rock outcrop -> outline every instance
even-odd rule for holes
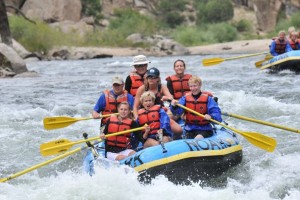
[[[0,77],[10,77],[15,75],[19,73],[27,72],[28,71],[26,65],[24,61],[18,54],[14,49],[7,45],[3,43],[0,43],[0,68],[1,66],[0,73]]]

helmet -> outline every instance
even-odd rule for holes
[[[154,67],[149,69],[148,69],[147,73],[147,77],[150,76],[155,77],[159,77],[160,75],[160,73],[158,69]]]

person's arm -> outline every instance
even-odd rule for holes
[[[134,97],[130,94],[128,92],[127,96],[127,100],[130,106],[131,111],[133,109],[134,101]]]
[[[277,56],[279,54],[275,51],[276,45],[276,41],[274,41],[271,43],[270,50],[270,54],[274,56]]]
[[[137,131],[133,132],[134,135],[137,140],[143,143],[144,143],[143,133],[140,129],[140,131]],[[131,129],[139,128],[140,127],[136,121],[133,121],[131,125]]]
[[[162,93],[163,95],[161,100],[164,101],[168,100],[172,100],[173,98],[173,96],[170,92],[168,88],[164,85],[162,85]]]
[[[129,91],[127,92],[130,93],[131,88],[132,84],[132,80],[131,80],[130,76],[127,76],[126,80],[125,81],[125,90]]]
[[[172,83],[170,80],[167,80],[167,87],[170,93],[174,96],[174,91]]]
[[[133,110],[134,119],[137,119],[138,117],[138,111],[140,104],[140,98],[145,89],[144,85],[143,85],[139,87],[136,94],[134,101]]]
[[[107,138],[105,136],[108,132],[108,127],[110,123],[110,119],[108,119],[105,126],[104,131],[103,129],[102,134],[100,131],[100,139],[104,140]]]
[[[221,111],[217,103],[210,97],[208,97],[208,101],[207,105],[208,113],[211,117],[213,119],[217,121],[222,122]]]
[[[164,130],[162,131],[169,136],[172,137],[172,133],[170,123],[170,119],[167,113],[161,108],[159,112],[160,116],[160,128]]]
[[[99,98],[95,106],[94,107],[92,114],[92,116],[95,120],[96,119],[100,118],[100,112],[101,112],[105,109],[106,105],[105,94],[102,94]]]
[[[293,50],[288,41],[285,49],[285,52],[288,52]]]
[[[172,100],[171,104],[170,109],[173,115],[175,115],[179,116],[184,112],[183,108],[176,106],[177,102],[176,104],[176,100]],[[178,101],[178,103],[185,106],[186,100],[185,96],[182,96]]]

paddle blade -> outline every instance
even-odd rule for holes
[[[43,122],[45,130],[50,130],[62,128],[66,127],[78,121],[78,119],[69,117],[46,117],[48,118],[44,118]]]
[[[262,63],[264,63],[264,62],[269,60],[273,58],[273,56],[269,54],[266,55],[264,60],[257,61],[255,64],[256,68],[258,68],[262,67]]]
[[[226,59],[220,58],[211,58],[207,59],[203,59],[202,61],[202,64],[205,66],[210,66],[218,64],[224,61]]]
[[[57,140],[46,143],[40,145],[40,153],[44,156],[48,156],[63,153],[69,150],[73,145],[73,143],[66,139],[61,139]]]
[[[259,133],[253,132],[243,132],[243,136],[252,144],[265,150],[269,152],[273,152],[275,150],[277,143],[275,139],[264,135]]]

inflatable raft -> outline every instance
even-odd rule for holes
[[[177,184],[188,184],[192,182],[196,182],[203,181],[220,176],[230,168],[238,164],[242,161],[242,148],[240,145],[235,133],[220,126],[215,126],[214,130],[214,134],[212,137],[203,139],[185,139],[177,140],[163,144],[140,150],[133,155],[123,160],[119,161],[119,165],[126,165],[132,168],[139,173],[138,177],[141,182],[148,183],[154,178],[159,175],[163,175],[170,181]],[[92,176],[95,172],[94,167],[97,163],[97,160],[102,157],[103,161],[104,154],[103,143],[98,143],[94,149],[89,149],[84,159],[84,171]],[[98,159],[93,152],[95,149],[99,154]],[[98,164],[104,164],[100,160]]]
[[[272,72],[278,72],[284,70],[288,70],[293,71],[297,73],[300,73],[300,50],[295,50],[293,51],[287,52],[283,54],[276,56],[275,56],[271,59],[262,63],[262,65],[260,68],[261,70],[268,69]]]

